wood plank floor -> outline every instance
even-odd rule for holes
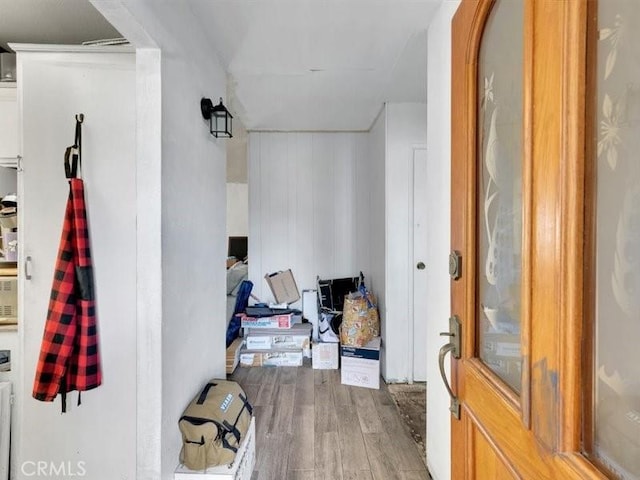
[[[411,437],[383,381],[379,390],[341,385],[339,370],[313,370],[307,365],[302,367],[253,368],[238,368],[231,377],[244,388],[255,409],[257,436],[256,440],[257,458],[252,480],[429,480],[429,476],[418,447]]]

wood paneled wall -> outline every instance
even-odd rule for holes
[[[308,132],[250,132],[249,139],[248,172],[249,180],[249,277],[254,283],[253,293],[265,301],[273,299],[264,278],[264,274],[291,268],[300,290],[315,288],[316,277],[333,278],[356,275],[362,270],[367,278],[369,286],[379,295],[383,295],[384,285],[384,131],[382,128],[381,148],[373,148],[372,132]]]

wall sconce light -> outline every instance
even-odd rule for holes
[[[209,121],[210,125],[210,133],[216,137],[227,138],[232,138],[232,116],[225,106],[223,105],[222,98],[220,98],[220,103],[214,106],[212,102],[209,98],[202,98],[200,106],[203,117]]]

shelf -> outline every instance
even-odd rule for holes
[[[0,276],[17,276],[18,274],[18,270],[17,263],[15,262],[6,262],[0,261]]]

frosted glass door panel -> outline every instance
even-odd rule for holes
[[[479,333],[478,344],[479,356],[487,366],[517,392],[521,390],[521,344],[520,337],[522,213],[523,49],[524,14],[522,1],[498,0],[494,4],[485,29],[478,61],[478,201],[477,222],[478,254],[478,303]]]
[[[636,0],[608,0],[598,2],[598,16],[596,129],[593,133],[597,146],[596,237],[596,289],[594,435],[594,452],[597,458],[623,479],[640,479],[640,356],[639,352],[640,328],[640,3]]]

